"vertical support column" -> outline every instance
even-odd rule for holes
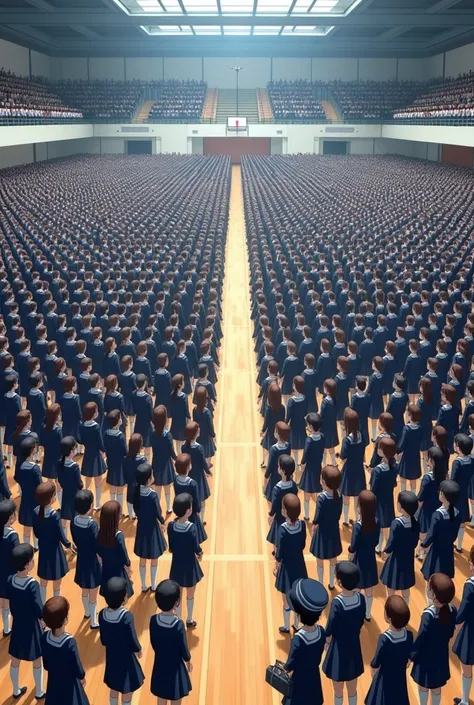
[[[33,146],[33,162],[36,163],[37,161],[37,156],[36,143],[34,143]]]
[[[29,76],[31,79],[32,73],[32,53],[31,49],[28,50],[29,68]]]
[[[443,78],[446,78],[446,52],[443,52]]]
[[[399,60],[397,56],[396,63],[396,81],[398,84],[399,78]]]
[[[274,81],[273,80],[273,57],[271,57],[270,64],[270,82]]]
[[[90,60],[88,56],[87,59],[87,80],[90,81]]]
[[[359,66],[360,61],[358,57],[357,59],[357,83],[359,83],[360,69],[360,64]]]
[[[204,83],[205,78],[204,77],[204,57],[201,57],[201,79]]]
[[[124,81],[127,81],[127,77],[126,64],[126,57],[124,57],[124,62],[123,60],[124,66]]]

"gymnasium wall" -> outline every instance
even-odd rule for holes
[[[243,155],[253,154],[270,155],[270,146],[271,148],[270,138],[249,138],[245,137],[233,138],[220,138],[204,138],[204,154],[219,155],[230,155],[233,164],[239,164]]]
[[[441,154],[441,162],[444,164],[450,164],[458,166],[470,168],[472,169],[474,165],[474,147],[465,147],[454,145],[442,145]]]

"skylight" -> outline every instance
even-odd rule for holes
[[[174,15],[178,16],[199,15],[217,17],[221,15],[254,16],[254,0],[210,0],[158,0],[112,0],[116,5],[127,14],[165,16]],[[365,0],[298,0],[293,4],[293,0],[257,0],[255,16],[263,16],[290,17],[295,20],[299,17],[332,15],[342,17],[348,14]]]

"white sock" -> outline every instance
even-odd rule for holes
[[[34,534],[33,537],[33,547],[36,549],[38,549],[38,540],[36,536]]]
[[[46,601],[47,591],[47,586],[44,586],[40,585],[40,592],[41,598],[43,605],[44,605]]]
[[[425,590],[425,595],[428,607],[429,606],[432,604],[432,601],[429,595],[428,587],[428,583],[426,583]]]
[[[30,543],[30,536],[26,536],[24,533],[23,538],[23,543],[25,543],[29,545]]]
[[[462,549],[462,545],[465,532],[465,527],[463,526],[461,526],[458,533],[457,538],[457,547],[458,549]]]
[[[357,694],[356,694],[352,696],[349,696],[348,701],[348,705],[357,705]]]
[[[410,595],[406,596],[403,596],[404,601],[405,601],[407,606],[409,606],[410,600]]]
[[[134,518],[133,504],[127,502],[128,512],[129,518]]]
[[[472,679],[462,675],[462,705],[469,705],[470,694],[472,683]]]
[[[295,611],[294,613],[294,627],[297,631],[299,628],[299,626],[300,622],[298,614]]]
[[[96,508],[100,508],[101,504],[101,499],[102,489],[101,485],[100,485],[96,487],[95,500],[95,506]]]
[[[98,626],[97,615],[97,602],[91,603],[89,601],[89,609],[90,613],[91,625],[95,627]]]
[[[63,493],[62,489],[57,491],[57,497],[60,508],[62,505],[62,499]]]
[[[331,588],[334,587],[335,578],[335,574],[336,566],[334,565],[330,565],[330,570],[329,585]]]
[[[120,505],[122,511],[123,513],[123,493],[116,495],[116,501],[118,501]]]
[[[305,518],[309,518],[309,512],[310,504],[309,500],[304,499],[304,516]]]
[[[401,487],[401,491],[406,491],[406,481],[405,479],[401,479],[400,485]]]
[[[343,697],[340,697],[334,696],[334,705],[343,705]]]
[[[84,609],[84,614],[88,619],[90,616],[90,608],[88,596],[82,596],[82,601]]]
[[[471,501],[470,505],[471,507],[471,515],[470,526],[474,527],[474,501]]]
[[[60,595],[60,589],[56,590],[53,590],[53,596],[55,597],[59,597]]]
[[[172,505],[171,502],[171,495],[170,493],[166,494],[165,492],[165,496],[166,506],[167,512],[171,512]]]
[[[204,523],[205,517],[205,503],[202,503],[201,506],[201,510],[200,515],[202,523]]]
[[[142,588],[142,591],[145,591],[147,589],[146,580],[146,565],[144,566],[140,566],[139,569],[140,576]]]
[[[13,453],[9,451],[8,453],[7,451],[7,465],[11,468],[13,465]]]
[[[194,602],[194,598],[190,599],[186,599],[187,608],[187,621],[191,623],[193,616]]]
[[[178,606],[176,608],[176,615],[178,619],[181,619],[182,603],[180,602]]]
[[[10,678],[12,682],[13,688],[13,693],[14,695],[18,695],[20,691],[19,682],[19,667],[15,667],[12,665],[10,665]]]
[[[343,507],[344,522],[347,523],[348,523],[349,519],[349,504],[345,504],[344,502]]]
[[[283,608],[284,628],[289,630],[290,626],[290,622],[291,610],[289,609]]]
[[[373,601],[373,596],[371,597],[367,597],[366,595],[366,618],[369,619],[371,618],[371,613]]]
[[[114,697],[111,695],[109,695],[109,705],[118,705],[118,697]]]
[[[429,690],[422,690],[418,687],[418,693],[419,701],[420,705],[428,705]]]
[[[432,705],[440,705],[441,701],[441,692],[440,692],[436,694],[433,692],[431,692],[431,697]]]
[[[43,667],[42,665],[38,668],[33,668],[33,673],[35,685],[36,693],[37,697],[44,693],[43,688]]]
[[[324,566],[317,566],[317,570],[318,580],[320,583],[323,583],[324,579]]]
[[[158,565],[153,565],[152,563],[151,568],[151,586],[153,591],[156,590],[157,586],[157,577]]]
[[[383,531],[380,531],[379,538],[379,542],[377,548],[377,550],[381,552],[382,551],[383,543],[384,538]]]
[[[7,608],[2,610],[3,630],[5,634],[9,634],[11,629],[10,626],[10,610]]]
[[[110,500],[112,501],[117,500],[117,496],[116,494],[111,492],[110,495]]]

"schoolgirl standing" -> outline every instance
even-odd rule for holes
[[[474,474],[474,459],[471,455],[473,447],[473,441],[470,437],[463,434],[457,434],[454,438],[454,448],[457,456],[453,462],[450,478],[459,485],[460,495],[457,507],[460,513],[460,520],[461,524],[458,535],[456,550],[462,552],[462,543],[465,531],[465,523],[469,521],[470,517],[469,498],[469,490]]]
[[[183,376],[184,380],[184,387],[183,391],[187,395],[191,394],[192,390],[191,377],[191,373],[188,360],[185,353],[186,345],[184,340],[179,340],[176,347],[176,354],[171,363],[170,373],[173,377],[179,374]]]
[[[152,463],[154,478],[154,484],[160,500],[161,488],[164,488],[167,514],[171,514],[171,498],[170,489],[175,475],[173,465],[176,455],[173,444],[173,439],[167,427],[168,421],[166,406],[160,405],[154,409],[152,421],[154,430],[152,434],[151,442],[152,452]]]
[[[137,518],[137,524],[134,548],[134,552],[140,559],[140,573],[142,592],[148,592],[149,588],[146,582],[146,561],[151,560],[151,589],[155,591],[157,584],[158,558],[166,551],[166,544],[163,537],[164,525],[164,520],[162,515],[158,496],[151,486],[153,482],[152,467],[147,463],[138,467],[136,471],[136,482],[134,500],[134,511]]]
[[[110,705],[118,705],[120,693],[123,704],[131,703],[133,695],[142,685],[145,678],[138,660],[142,658],[142,649],[137,637],[133,614],[125,606],[130,596],[127,580],[122,577],[114,576],[105,583],[101,591],[108,606],[99,612],[100,640],[106,651],[105,664],[104,683],[110,690],[109,701]],[[101,512],[108,506],[106,502]]]
[[[453,453],[454,449],[454,438],[459,429],[459,410],[456,404],[456,390],[451,385],[443,384],[441,388],[441,401],[442,405],[439,411],[436,423],[437,426],[442,426],[446,431],[448,435],[448,439],[447,446],[450,453]]]
[[[133,594],[133,587],[130,577],[132,573],[130,560],[128,554],[123,533],[119,529],[119,525],[121,517],[121,511],[119,503],[111,500],[105,503],[101,509],[98,538],[97,543],[97,552],[102,561],[102,579],[100,593],[104,597],[107,593],[107,584],[110,578],[122,577],[126,582],[127,594],[130,598]]]
[[[393,389],[393,381],[396,371],[397,366],[395,357],[396,355],[396,345],[391,339],[385,343],[385,354],[383,357],[383,384],[382,386],[383,396],[389,396]]]
[[[419,630],[411,651],[410,659],[414,664],[410,675],[418,686],[419,698],[421,705],[427,705],[430,693],[432,705],[441,705],[441,689],[450,680],[449,655],[449,643],[454,634],[457,615],[457,610],[451,603],[455,595],[455,587],[452,579],[443,573],[437,572],[429,578],[427,591],[432,604],[423,611]]]
[[[268,397],[269,389],[272,384],[278,383],[278,363],[274,360],[268,364],[268,376],[264,379],[260,388],[259,393],[257,399],[257,404],[260,404],[260,414],[265,418],[267,407],[267,401]]]
[[[456,640],[453,647],[453,652],[459,659],[461,663],[462,677],[462,699],[456,698],[454,701],[460,705],[469,705],[472,682],[472,667],[474,663],[474,561],[474,546],[470,548],[469,565],[469,570],[471,575],[464,584],[462,599],[456,619],[456,623],[459,629]]]
[[[160,353],[157,358],[158,368],[155,372],[154,377],[155,406],[162,405],[168,408],[170,399],[171,398],[172,388],[171,375],[167,368],[168,366],[168,357],[166,353]]]
[[[90,705],[84,690],[85,680],[85,672],[80,659],[76,641],[72,635],[66,632],[70,607],[69,602],[63,597],[57,596],[47,601],[43,609],[43,621],[50,631],[45,631],[41,637],[41,647],[44,669],[48,672],[48,677],[45,700],[45,705],[62,705],[65,701],[71,705]]]
[[[59,404],[55,403],[46,409],[44,423],[40,433],[39,442],[42,447],[44,452],[43,456],[42,473],[43,478],[48,479],[55,480],[58,496],[59,505],[61,502],[61,496],[62,492],[58,480],[58,465],[61,458],[61,451],[62,429],[60,425],[61,410]]]
[[[296,465],[298,465],[300,451],[304,449],[306,440],[305,419],[307,412],[307,403],[306,398],[303,393],[304,389],[304,379],[300,376],[295,376],[293,380],[293,394],[289,398],[287,404],[286,422],[290,428],[290,442]]]
[[[90,628],[94,630],[98,629],[97,612],[97,598],[102,579],[102,568],[97,556],[98,550],[97,546],[98,526],[92,517],[93,494],[88,490],[80,490],[75,494],[74,505],[76,515],[71,523],[71,533],[77,555],[74,582],[82,589],[82,601],[84,609],[84,619],[90,619]]]
[[[325,457],[324,462],[326,462],[328,455],[333,466],[336,464],[335,449],[339,444],[337,424],[337,402],[336,397],[337,387],[336,382],[332,379],[326,379],[323,384],[324,394],[325,395],[321,404],[321,409],[320,413],[321,417],[322,425],[321,429],[325,440]]]
[[[15,573],[7,579],[6,597],[9,602],[12,618],[11,633],[8,652],[11,658],[10,675],[13,687],[13,699],[18,699],[27,691],[27,687],[19,687],[19,670],[21,661],[32,662],[36,699],[44,699],[43,682],[43,669],[41,655],[42,615],[43,607],[38,582],[28,574],[34,569],[34,550],[30,545],[23,543],[15,546],[11,552],[11,563]]]
[[[264,477],[264,483],[263,490],[265,498],[270,502],[272,498],[273,489],[279,480],[278,469],[278,462],[280,455],[286,454],[291,455],[291,446],[289,442],[290,434],[290,427],[285,423],[280,421],[275,424],[275,438],[277,442],[272,445],[269,451],[268,461]]]
[[[82,489],[83,485],[79,465],[75,462],[74,458],[77,452],[77,441],[71,436],[66,436],[62,438],[60,445],[61,458],[58,464],[58,481],[62,491],[60,514],[63,528],[67,534],[67,523],[71,521],[75,515],[74,501],[77,491]]]
[[[142,439],[140,434],[132,434],[129,441],[127,457],[124,459],[123,468],[125,481],[127,485],[127,490],[126,497],[128,512],[128,516],[131,520],[135,519],[133,507],[136,479],[136,469],[142,464],[147,462],[145,455],[141,454],[142,448]]]
[[[441,484],[446,478],[446,472],[443,454],[441,450],[434,446],[428,450],[428,471],[423,477],[421,483],[420,490],[418,494],[419,510],[417,517],[420,527],[420,544],[422,544],[430,527],[433,514],[437,510],[440,505],[439,493]],[[421,561],[424,555],[423,550],[419,547],[418,557]]]
[[[409,339],[409,354],[406,359],[403,371],[403,375],[407,382],[407,390],[411,403],[415,403],[415,396],[418,390],[418,383],[423,371],[423,363],[422,358],[418,355],[419,345],[418,341],[414,339]]]
[[[110,499],[117,500],[123,509],[123,490],[126,483],[124,469],[124,463],[128,450],[125,435],[120,429],[122,422],[122,418],[121,413],[117,408],[107,413],[106,422],[108,427],[103,434],[103,442],[106,456],[107,466],[106,482],[110,485]]]
[[[363,440],[365,446],[369,446],[369,439],[368,422],[370,407],[370,397],[366,391],[367,385],[366,377],[360,376],[355,377],[355,392],[351,399],[350,407],[357,412],[359,419],[359,424]]]
[[[125,409],[123,395],[118,390],[118,378],[114,375],[110,375],[104,379],[104,387],[105,391],[104,400],[104,412],[105,418],[110,411],[117,410],[121,413],[121,423],[120,430],[125,433],[128,422],[125,412]]]
[[[391,525],[389,538],[383,552],[383,560],[386,561],[379,579],[387,588],[388,596],[397,591],[401,591],[404,599],[409,605],[410,589],[415,583],[414,554],[419,538],[419,525],[415,517],[418,506],[416,495],[408,491],[401,491],[398,496],[397,508],[400,516],[396,517]]]
[[[333,681],[335,705],[342,705],[345,684],[347,688],[349,705],[355,705],[357,700],[357,682],[359,677],[364,671],[364,667],[360,642],[360,632],[363,625],[366,611],[365,597],[356,590],[360,579],[360,573],[358,568],[352,561],[341,561],[336,566],[336,578],[338,585],[341,589],[341,593],[332,600],[330,612],[326,628],[326,642],[328,649],[323,666],[323,671],[328,678]]]
[[[282,513],[282,499],[287,493],[298,494],[298,488],[293,478],[295,470],[295,461],[290,455],[281,455],[279,458],[279,472],[281,479],[276,485],[273,490],[272,501],[268,516],[268,520],[270,527],[267,537],[267,541],[277,547],[277,543],[279,535],[279,528],[284,522],[284,517]]]
[[[202,559],[202,550],[199,543],[196,526],[189,520],[193,511],[191,495],[184,493],[176,496],[173,505],[173,511],[177,518],[167,526],[169,549],[172,554],[172,561],[170,571],[170,579],[174,581],[180,586],[182,595],[183,588],[186,588],[186,597],[187,615],[186,624],[187,628],[196,628],[196,623],[193,619],[194,597],[197,584],[204,576],[199,564]],[[177,617],[181,618],[181,601],[176,610]]]
[[[301,465],[302,471],[299,486],[304,493],[304,519],[309,522],[310,514],[310,500],[312,497],[315,502],[315,494],[321,492],[322,489],[320,477],[325,444],[323,435],[320,431],[321,427],[321,418],[319,414],[315,413],[309,413],[306,417],[307,436]]]
[[[212,468],[212,459],[216,452],[216,447],[215,440],[216,436],[212,414],[208,407],[208,393],[206,387],[200,387],[196,389],[195,398],[196,405],[192,413],[192,420],[198,424],[200,429],[200,434],[197,440],[198,443],[203,446],[204,454],[209,467]]]
[[[282,593],[284,625],[279,628],[280,633],[286,634],[290,633],[290,616],[291,608],[288,602],[287,595],[296,580],[307,578],[307,571],[304,556],[304,550],[306,542],[306,524],[299,519],[301,508],[298,496],[292,493],[283,495],[282,504],[282,514],[285,521],[279,528],[275,557],[276,563],[274,573],[276,579],[275,584],[276,590]],[[297,629],[296,614],[294,628]]]
[[[351,541],[348,551],[351,559],[358,568],[360,573],[358,589],[364,591],[366,608],[365,615],[366,621],[370,621],[373,601],[373,589],[378,583],[378,576],[375,549],[379,541],[380,528],[376,515],[376,508],[377,500],[374,494],[368,490],[363,490],[360,494],[358,500],[358,519],[353,525]]]
[[[31,413],[26,409],[19,412],[16,417],[16,427],[12,438],[13,454],[15,457],[14,481],[18,482],[17,475],[19,469],[23,461],[23,457],[21,449],[21,445],[24,440],[31,437],[38,443],[38,437],[31,429]]]
[[[206,364],[201,364],[198,368],[198,378],[196,381],[194,389],[193,403],[195,403],[197,390],[202,387],[206,389],[208,393],[208,407],[212,414],[214,410],[217,399],[216,393],[214,385],[210,382],[208,378],[209,370]],[[275,374],[275,381],[277,380],[277,376]]]
[[[188,454],[191,458],[191,466],[190,477],[195,480],[198,486],[199,496],[201,507],[201,518],[204,525],[206,525],[205,518],[205,502],[211,494],[207,479],[207,477],[212,477],[212,473],[209,469],[204,455],[204,451],[201,445],[197,441],[200,431],[198,424],[191,422],[186,425],[184,434],[185,440],[181,448],[181,452]]]
[[[199,491],[198,486],[195,480],[188,475],[191,469],[191,458],[187,453],[182,453],[177,456],[175,463],[176,474],[173,485],[175,497],[180,494],[187,493],[192,496],[192,513],[189,518],[192,523],[196,525],[197,537],[200,544],[207,540],[207,535],[203,525],[200,514],[201,510],[201,505],[199,497]]]
[[[371,437],[375,439],[376,433],[377,421],[379,417],[384,411],[383,391],[384,381],[383,375],[384,367],[384,363],[382,358],[377,356],[372,359],[372,369],[373,371],[370,377],[367,392],[370,398],[369,418],[371,419]]]
[[[304,357],[304,368],[301,375],[304,380],[304,394],[307,400],[308,408],[308,413],[318,413],[318,405],[316,395],[317,380],[315,370],[315,358],[313,354],[307,353]]]
[[[126,355],[120,359],[121,371],[119,378],[119,384],[124,400],[125,411],[132,429],[134,420],[134,411],[132,401],[132,394],[136,389],[136,376],[133,370],[133,359],[131,355]]]
[[[37,486],[35,496],[37,505],[34,511],[33,520],[33,529],[38,542],[39,551],[37,573],[40,580],[40,590],[43,604],[46,600],[48,582],[53,581],[54,596],[56,597],[60,594],[62,578],[66,575],[69,569],[63,547],[70,549],[71,543],[67,539],[61,524],[59,513],[52,506],[56,496],[55,484],[51,481],[47,481]]]
[[[417,401],[417,405],[421,411],[421,416],[420,423],[423,433],[421,447],[423,462],[423,470],[427,473],[428,455],[428,451],[431,447],[432,443],[432,418],[434,414],[432,388],[432,381],[427,377],[422,377],[419,382],[419,388],[420,396]]]
[[[19,544],[19,540],[18,533],[14,530],[13,526],[17,518],[16,505],[9,499],[5,499],[0,502],[0,609],[2,610],[3,632],[4,637],[8,636],[11,632],[10,621],[10,608],[7,596],[7,583],[9,578],[15,574],[11,561],[12,549]]]
[[[68,436],[72,436],[79,441],[79,426],[82,419],[81,407],[80,406],[79,395],[75,393],[77,388],[75,377],[65,377],[63,380],[64,393],[60,399],[59,403],[61,408],[62,425],[63,437]]]
[[[408,396],[406,393],[406,379],[400,374],[396,374],[394,378],[393,385],[394,391],[390,397],[386,410],[386,412],[391,414],[393,418],[393,433],[397,442],[400,440],[405,423],[404,418],[405,412],[408,402]]]
[[[449,471],[450,459],[450,452],[448,447],[449,439],[448,434],[445,428],[441,426],[434,426],[432,433],[433,445],[437,447],[442,451],[443,455],[445,471],[445,475],[447,476]]]
[[[185,431],[186,425],[190,419],[188,399],[184,391],[184,379],[183,375],[175,375],[172,379],[172,391],[169,403],[168,412],[171,419],[171,426],[170,430],[175,444],[175,450],[177,454],[180,450],[181,443],[185,440]]]
[[[342,477],[340,489],[343,499],[344,526],[349,526],[349,501],[350,497],[354,497],[354,516],[357,517],[357,499],[360,493],[366,489],[366,481],[364,465],[365,448],[359,426],[359,420],[357,412],[347,407],[344,412],[344,416],[343,420],[345,432],[345,436],[342,442],[340,455],[341,459],[345,461],[342,470]]]
[[[400,596],[392,595],[385,601],[385,620],[389,627],[379,638],[375,655],[371,662],[372,682],[365,701],[365,705],[410,705],[408,693],[406,672],[413,643],[413,633],[405,628],[410,619],[410,611],[408,606]]]
[[[261,431],[262,460],[261,467],[265,467],[268,454],[275,440],[275,427],[278,422],[284,422],[285,418],[285,408],[282,402],[281,390],[277,382],[275,381],[268,386],[267,400],[264,421]]]
[[[146,387],[147,379],[143,373],[136,376],[136,389],[132,394],[132,405],[135,418],[134,432],[138,433],[142,436],[144,449],[148,460],[151,459],[152,431],[153,403],[152,398]]]
[[[181,588],[174,580],[165,580],[160,582],[155,593],[155,598],[157,605],[161,612],[150,619],[150,642],[155,654],[151,682],[151,693],[158,698],[158,705],[165,705],[168,701],[180,703],[182,698],[186,697],[192,689],[191,683],[188,673],[192,672],[191,656],[188,648],[186,634],[183,622],[175,615],[181,604]]]
[[[136,349],[137,353],[137,357],[134,364],[134,369],[137,376],[143,373],[146,377],[146,383],[147,387],[152,387],[153,379],[151,369],[150,362],[147,356],[147,344],[144,340],[138,343]]]
[[[12,374],[6,376],[4,380],[4,387],[5,393],[2,400],[2,411],[5,417],[5,422],[3,438],[7,454],[7,468],[12,467],[13,461],[13,455],[14,437],[17,421],[17,416],[22,410],[22,404],[21,399],[18,393],[19,387],[18,377]]]
[[[349,363],[347,358],[343,356],[337,358],[337,373],[334,379],[336,383],[336,395],[337,417],[338,421],[343,422],[345,408],[349,406],[349,379],[347,375],[349,367]]]
[[[406,489],[407,481],[410,480],[410,487],[412,491],[416,490],[417,480],[421,475],[420,451],[423,439],[423,430],[420,423],[421,419],[421,411],[420,407],[414,404],[409,404],[407,411],[408,422],[404,427],[397,448],[397,454],[402,455],[399,465],[399,475],[401,479],[401,487],[402,491]]]
[[[21,490],[21,500],[18,518],[20,524],[24,527],[23,532],[23,543],[29,543],[32,528],[34,524],[34,510],[37,504],[35,496],[36,489],[42,482],[42,480],[40,468],[36,461],[38,453],[38,443],[36,437],[31,436],[24,439],[21,443],[20,452],[22,456],[23,460],[17,473],[16,478]],[[35,537],[34,542],[35,550],[37,547],[37,542]]]
[[[84,406],[83,413],[83,423],[81,423],[79,431],[80,435],[80,441],[84,448],[84,455],[81,470],[82,476],[86,478],[85,483],[88,490],[94,477],[95,491],[95,510],[99,510],[101,505],[102,481],[102,477],[106,471],[106,467],[103,455],[105,452],[101,428],[96,420],[98,417],[98,410],[97,405],[93,402],[89,402]]]
[[[338,491],[341,483],[341,474],[338,468],[334,466],[324,466],[321,475],[321,482],[323,490],[318,496],[315,514],[313,521],[312,539],[309,551],[317,558],[317,570],[318,580],[322,583],[324,579],[324,560],[329,560],[329,589],[333,590],[334,586],[336,558],[342,553],[339,522],[342,511],[342,498]]]

